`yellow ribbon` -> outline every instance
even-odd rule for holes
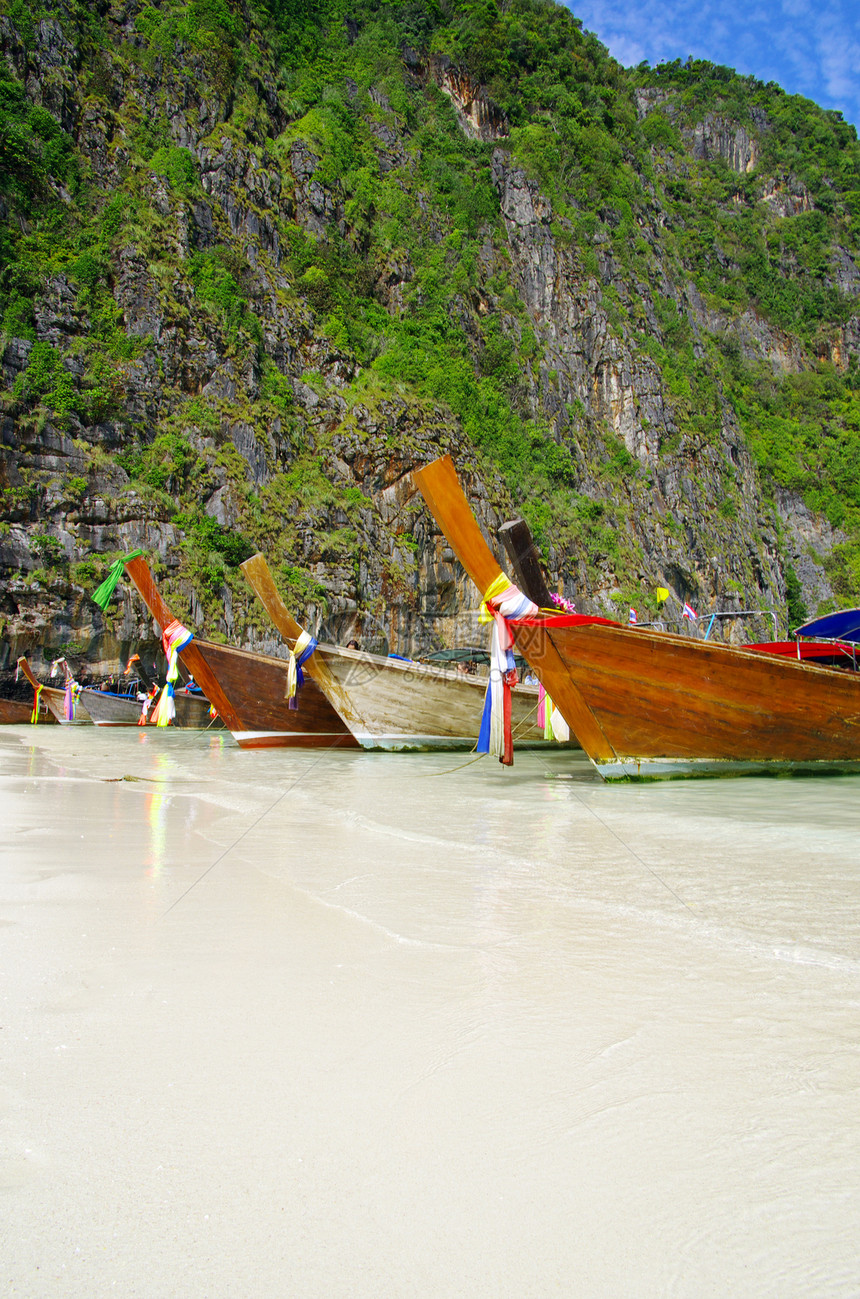
[[[485,593],[480,609],[479,622],[483,624],[493,622],[494,615],[488,606],[489,602],[496,598],[513,585],[511,580],[501,571]]]
[[[31,724],[37,724],[40,704],[40,698],[43,688],[42,684],[39,684],[34,693],[34,705],[30,720]]]
[[[301,632],[289,654],[288,665],[288,676],[286,690],[286,698],[291,699],[295,697],[297,689],[297,661],[312,639],[310,633],[306,630]]]

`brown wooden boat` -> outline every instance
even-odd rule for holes
[[[290,709],[287,695],[288,663],[283,660],[195,638],[179,651],[180,658],[220,715],[241,747],[359,747],[349,729],[312,679],[307,680],[299,693],[297,709]],[[163,630],[175,621],[160,593],[148,566],[142,558],[134,558],[124,566],[155,620]]]
[[[76,725],[91,724],[91,719],[77,692],[73,701],[73,715],[68,717],[66,711],[67,707],[66,690],[40,684],[34,675],[26,657],[20,657],[17,662],[18,668],[34,689],[34,694],[41,687],[39,695],[40,702],[50,711],[56,721],[63,725]],[[67,680],[71,680],[71,672],[66,663],[65,668]]]
[[[19,700],[11,700],[0,698],[0,725],[31,723],[34,704]],[[39,713],[37,720],[41,723],[56,723],[56,719],[44,702],[40,699]]]
[[[478,736],[487,679],[433,665],[319,643],[304,667],[335,708],[363,748],[388,750],[473,749]],[[258,554],[241,564],[242,570],[285,642],[292,648],[304,631],[283,603],[264,557]],[[538,686],[518,686],[512,697],[512,730],[519,744],[532,747],[548,744],[537,724]]]
[[[821,668],[800,661],[584,616],[539,614],[510,623],[516,643],[561,711],[602,777],[611,780],[723,773],[860,771],[860,676]],[[483,594],[501,572],[476,523],[449,457],[444,457],[412,475],[456,555]]]

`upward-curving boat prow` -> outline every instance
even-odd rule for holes
[[[363,748],[397,750],[472,749],[477,741],[487,680],[433,665],[320,643],[304,665]],[[286,643],[293,647],[303,630],[281,600],[263,555],[255,555],[240,567]],[[519,743],[529,747],[546,743],[537,722],[537,687],[518,687],[513,698],[512,727]]]
[[[298,707],[290,708],[288,693],[289,665],[287,661],[206,641],[194,637],[179,651],[179,655],[208,699],[212,702],[241,747],[357,747],[357,743],[342,720],[313,681],[306,681],[298,696]],[[162,632],[177,624],[163,598],[144,559],[136,558],[125,563],[127,572]]]
[[[503,572],[483,536],[461,486],[451,456],[445,456],[414,472],[412,477],[457,557],[483,596]],[[560,658],[555,647],[548,638],[541,638],[540,653],[534,638],[516,636],[517,644],[582,747],[592,758],[609,759],[613,756],[611,747]]]
[[[860,674],[834,672],[799,661],[584,616],[542,615],[510,622],[518,647],[537,673],[601,775],[607,779],[656,778],[696,775],[791,771],[810,772],[860,771]],[[448,456],[414,473],[413,477],[455,553],[483,594],[500,572],[474,518]]]
[[[34,700],[38,700],[40,710],[46,706],[56,721],[63,725],[90,725],[92,720],[80,699],[80,691],[66,667],[67,687],[63,689],[41,684],[36,678],[27,658],[23,656],[17,660],[17,667],[34,690]]]

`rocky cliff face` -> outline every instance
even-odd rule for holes
[[[249,15],[235,16],[245,59],[240,76],[226,47],[156,43],[151,10],[130,0],[100,8],[97,41],[75,7],[58,5],[26,34],[8,17],[0,19],[0,58],[30,105],[42,107],[72,140],[84,179],[74,194],[57,180],[38,210],[23,214],[7,195],[1,215],[40,272],[31,284],[32,324],[18,334],[7,325],[2,354],[4,406],[0,431],[0,670],[28,652],[38,665],[65,651],[101,675],[154,634],[135,596],[122,591],[106,616],[88,598],[109,558],[137,547],[148,550],[177,613],[202,633],[265,649],[276,643],[235,570],[242,546],[266,552],[299,615],[336,641],[357,633],[366,647],[413,653],[476,637],[476,598],[423,508],[407,491],[409,469],[447,451],[454,456],[486,533],[520,508],[491,457],[479,453],[450,409],[373,370],[373,339],[359,349],[332,309],[330,281],[296,249],[339,247],[360,264],[360,291],[378,306],[377,333],[415,308],[418,271],[409,244],[382,247],[371,229],[380,200],[339,177],[322,130],[315,133],[289,98],[262,32]],[[392,107],[391,73],[368,93],[347,79],[337,88],[372,142],[374,184],[393,183],[412,198],[423,247],[449,248],[456,234],[446,210],[429,204],[408,103],[441,93],[453,103],[460,129],[486,149],[483,165],[497,197],[499,217],[485,232],[470,279],[451,304],[477,371],[488,366],[490,343],[526,360],[510,388],[515,408],[562,450],[583,528],[545,528],[549,579],[586,610],[619,612],[659,585],[671,590],[670,620],[687,599],[701,611],[774,607],[785,625],[787,565],[796,574],[811,612],[833,595],[824,561],[842,536],[789,490],[767,499],[735,412],[715,372],[709,389],[714,416],[705,430],[646,340],[667,356],[674,346],[664,304],[671,301],[704,366],[714,337],[732,331],[745,352],[782,373],[808,364],[802,345],[751,310],[735,318],[704,297],[665,250],[670,215],[655,189],[647,219],[638,218],[636,258],[624,266],[611,239],[612,212],[605,212],[586,240],[517,158],[507,117],[475,79],[449,59],[403,46],[396,72],[403,101]],[[687,134],[687,169],[715,156],[744,176],[756,168],[765,119],[739,124],[707,116]],[[763,194],[779,216],[803,210],[809,198],[788,179]],[[859,338],[856,317],[841,329],[837,361],[846,366]],[[843,248],[838,273],[846,291],[859,281],[854,256]],[[666,98],[642,92],[639,116],[666,109]]]

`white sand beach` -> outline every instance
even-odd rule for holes
[[[512,771],[450,755],[240,752],[227,735],[20,727],[0,730],[0,1282],[8,1296],[359,1299],[522,1299],[547,1295],[779,1299],[857,1295],[860,1186],[860,781],[755,779],[612,787],[601,785],[582,756],[520,754]]]

